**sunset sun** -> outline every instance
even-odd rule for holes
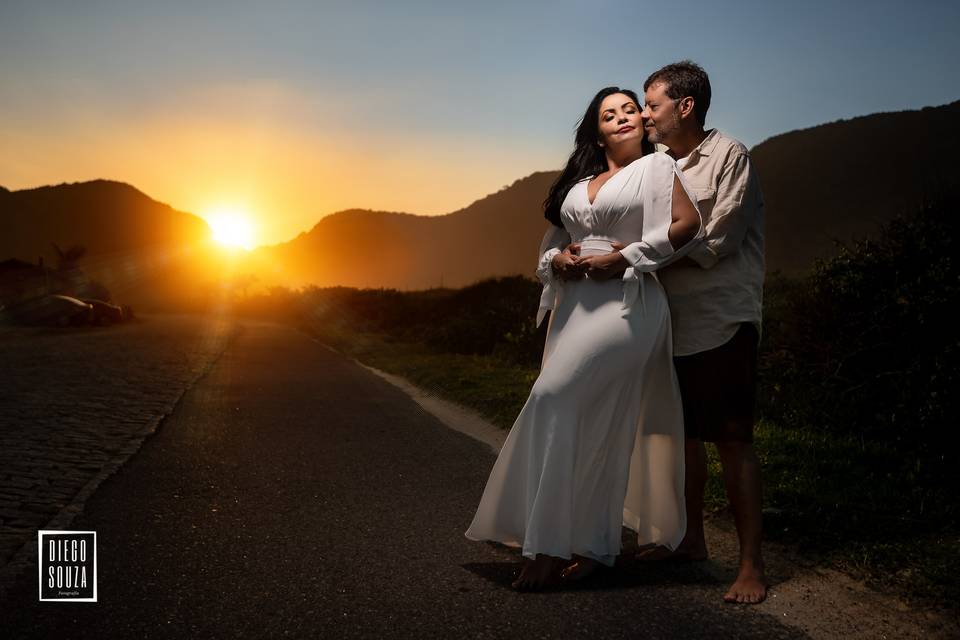
[[[249,216],[246,212],[239,208],[221,207],[210,212],[206,218],[213,232],[213,238],[217,243],[226,247],[237,247],[249,250],[254,247],[254,228]]]

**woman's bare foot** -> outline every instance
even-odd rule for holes
[[[543,554],[537,554],[536,559],[532,561],[526,559],[521,574],[510,584],[516,591],[536,591],[560,585],[560,573],[566,560]]]
[[[564,581],[573,582],[583,579],[597,571],[603,564],[590,558],[574,554],[574,562],[562,570],[561,577]]]
[[[750,563],[742,563],[737,578],[723,598],[726,603],[760,604],[766,598],[767,588],[763,566]]]

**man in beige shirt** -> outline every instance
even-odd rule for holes
[[[665,146],[692,185],[705,226],[705,241],[684,258],[657,272],[668,296],[673,325],[675,366],[683,400],[686,437],[686,471],[687,535],[675,552],[657,548],[639,556],[648,560],[675,557],[698,560],[707,558],[703,526],[704,493],[707,474],[704,441],[715,443],[722,464],[724,484],[733,509],[740,545],[740,566],[736,580],[724,597],[727,602],[759,603],[767,596],[761,548],[761,487],[759,463],[752,446],[756,381],[757,351],[761,321],[764,269],[762,193],[746,147],[715,129],[703,129],[711,95],[708,76],[698,65],[686,61],[666,66],[651,75],[644,84],[646,104],[642,116],[649,141]],[[590,277],[605,278],[640,259],[633,245],[619,248],[625,259],[609,266],[610,273],[589,273]],[[580,277],[567,251],[552,259],[553,269],[562,277]]]

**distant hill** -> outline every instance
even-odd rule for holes
[[[954,152],[960,143],[960,100],[947,105],[912,111],[876,114],[786,133],[769,139],[753,148],[751,154],[759,173],[766,202],[766,250],[768,271],[779,270],[791,274],[806,270],[815,260],[836,254],[834,239],[845,241],[875,233],[878,225],[901,213],[915,213],[925,200],[960,190],[960,162]]]
[[[762,142],[751,151],[766,199],[767,270],[795,274],[809,268],[815,259],[835,254],[835,242],[873,233],[879,224],[902,212],[917,211],[924,199],[960,189],[960,172],[952,152],[960,136],[953,124],[960,116],[960,101],[948,105],[912,111],[877,114],[786,133]],[[432,217],[393,212],[346,210],[322,218],[312,229],[287,242],[258,249],[229,267],[236,273],[254,274],[259,285],[385,287],[403,289],[460,287],[490,276],[533,273],[539,241],[548,225],[542,215],[542,202],[558,172],[537,172],[454,213]],[[125,289],[128,297],[149,290],[164,299],[183,293],[187,283],[211,276],[210,266],[197,258],[211,234],[204,220],[155,201],[126,184],[101,180],[11,192],[0,186],[0,260],[13,257],[35,262],[40,255],[52,266],[55,256],[51,241],[65,248],[80,243],[89,251],[80,264],[115,282],[113,289]],[[165,283],[160,273],[180,273],[177,287]]]
[[[256,250],[252,257],[259,274],[273,272],[273,278],[297,285],[305,284],[420,289],[440,286],[459,287],[493,275],[522,274],[532,276],[540,240],[549,223],[542,216],[542,201],[556,173],[533,174],[454,213],[433,217],[361,210],[344,211],[325,217],[309,231],[286,243]]]
[[[83,244],[90,255],[128,251],[141,248],[199,242],[210,235],[209,226],[200,218],[155,201],[128,184],[105,180],[96,180],[88,182],[65,184],[13,191],[0,187],[0,214],[5,232],[0,238],[0,256],[35,261],[41,255],[50,260],[56,258],[50,242],[56,242],[62,247],[72,244]]]
[[[211,233],[205,221],[200,218],[155,201],[126,183],[104,180],[88,182],[56,185],[16,191],[0,188],[0,219],[4,232],[0,237],[0,259],[17,258],[36,264],[42,258],[46,266],[57,267],[57,255],[52,243],[56,243],[64,251],[76,244],[85,247],[86,253],[78,263],[90,277],[103,282],[119,302],[141,304],[152,298],[170,299],[185,294],[187,285],[197,280],[188,276],[196,265],[196,257],[209,240]]]

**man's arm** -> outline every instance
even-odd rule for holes
[[[671,200],[671,217],[665,233],[666,242],[661,242],[659,251],[649,243],[642,241],[625,246],[620,243],[612,243],[614,250],[610,255],[584,258],[582,262],[588,266],[587,275],[592,278],[605,279],[631,266],[640,271],[650,270],[669,263],[684,253],[684,247],[688,247],[695,239],[702,238],[702,219],[690,195],[685,189],[678,174],[674,173]],[[667,254],[662,247],[668,245],[671,250]]]
[[[657,154],[651,159],[644,177],[644,186],[639,196],[643,202],[644,211],[642,239],[619,250],[627,266],[632,266],[636,272],[654,271],[678,260],[692,251],[704,236],[703,221],[695,205],[696,199],[685,177],[674,161],[664,154]]]
[[[705,240],[690,253],[689,258],[705,269],[711,269],[723,258],[739,250],[747,231],[755,221],[761,199],[758,180],[749,156],[745,151],[733,150],[721,173],[717,187],[716,200],[709,220],[705,226]]]

